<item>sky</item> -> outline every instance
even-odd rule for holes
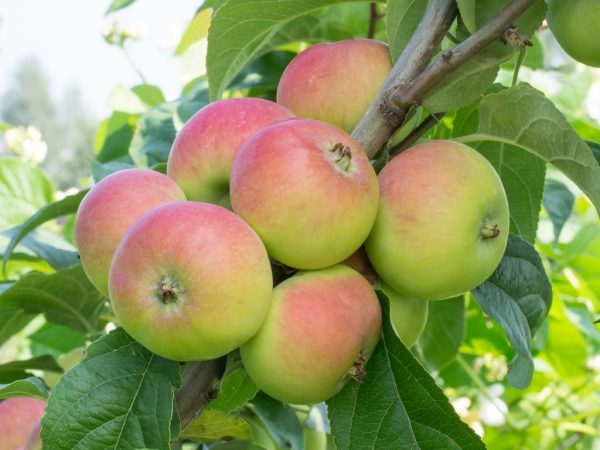
[[[129,64],[119,48],[108,45],[101,35],[116,19],[125,26],[134,26],[144,31],[142,40],[133,44],[131,54],[149,83],[159,85],[168,99],[179,97],[182,85],[181,60],[173,56],[177,41],[202,0],[179,0],[168,2],[156,0],[139,0],[127,8],[105,16],[110,0],[0,0],[0,97],[10,86],[13,71],[23,59],[33,56],[38,59],[47,75],[52,95],[58,99],[67,86],[76,85],[82,93],[82,102],[89,107],[93,115],[98,118],[106,117],[110,112],[108,101],[111,92],[118,84],[128,87],[141,83],[139,77]]]

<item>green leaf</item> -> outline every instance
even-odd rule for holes
[[[202,9],[195,14],[185,30],[175,50],[175,55],[181,55],[193,44],[207,37],[212,13],[211,9]]]
[[[25,371],[32,370],[39,370],[62,373],[62,369],[51,355],[44,355],[26,360],[21,360],[13,361],[0,365],[0,382],[4,383],[11,382],[27,377],[29,374]]]
[[[440,370],[453,360],[458,353],[459,348],[463,340],[465,331],[465,318],[464,297],[460,296],[451,299],[440,301],[430,301],[427,322],[424,330],[418,342],[419,347],[427,364],[437,371]]]
[[[86,335],[69,327],[64,326],[51,323],[46,323],[34,333],[28,336],[29,341],[31,342],[30,349],[33,355],[48,354],[58,358],[74,349],[84,347],[86,340]]]
[[[105,163],[128,155],[128,150],[134,133],[137,116],[120,112],[114,112],[111,116],[101,122],[96,133],[95,140],[96,158],[100,163]]]
[[[10,124],[2,121],[0,121],[0,133],[3,132],[4,132],[14,127]]]
[[[457,3],[459,10],[461,18],[468,31],[472,33],[477,30],[477,22],[476,9],[477,7],[476,0],[457,0]]]
[[[21,223],[52,199],[53,187],[51,182],[41,169],[32,167],[24,161],[11,157],[1,157],[0,162],[0,197],[2,201],[2,208],[0,208],[0,230],[4,230]]]
[[[210,409],[206,409],[186,427],[181,436],[188,439],[203,441],[211,441],[227,439],[228,440],[234,439],[244,441],[248,441],[252,440],[252,431],[248,422],[237,415],[221,411]]]
[[[302,425],[292,408],[288,405],[274,399],[261,392],[255,396],[251,403],[254,411],[264,424],[267,429],[279,447],[296,450],[302,450],[304,447],[304,437]]]
[[[562,230],[565,224],[572,212],[575,201],[575,196],[565,184],[556,180],[548,179],[545,184],[543,200],[543,204],[553,224],[554,237],[554,241],[558,242]]]
[[[497,269],[487,281],[472,291],[472,294],[483,310],[501,325],[507,337],[517,352],[516,356],[509,365],[508,381],[514,388],[523,389],[530,385],[533,372],[533,360],[531,354],[531,340],[545,319],[552,303],[552,287],[545,272],[541,259],[532,245],[517,236],[510,235],[504,256]]]
[[[208,408],[225,412],[232,412],[244,405],[256,395],[259,389],[242,367],[237,369],[225,374],[221,382],[217,398],[209,404]]]
[[[122,170],[134,168],[131,158],[127,157],[120,160],[115,160],[105,163],[101,163],[95,160],[92,161],[92,173],[94,180],[96,183],[107,176],[113,173]]]
[[[177,103],[165,103],[155,108],[154,108],[144,115],[138,120],[135,132],[129,151],[131,157],[137,166],[146,167],[150,167],[158,163],[166,162],[173,142],[175,138],[176,132],[173,121],[173,117],[177,107]]]
[[[244,442],[234,441],[232,442],[222,443],[215,446],[210,447],[211,450],[266,450],[265,447],[259,446],[255,444],[248,442]]]
[[[84,196],[87,194],[88,190],[84,190],[72,195],[68,196],[61,200],[44,206],[14,230],[11,240],[4,252],[3,259],[3,272],[5,271],[7,263],[16,245],[29,233],[34,229],[46,222],[63,216],[69,214],[75,214]]]
[[[548,330],[547,339],[542,356],[554,369],[561,381],[567,382],[573,386],[580,386],[585,382],[587,353],[586,349],[587,343],[583,336],[569,318],[566,313],[564,305],[560,296],[555,296],[551,311],[548,317]]]
[[[496,94],[487,95],[481,102],[479,110],[479,126],[476,134],[459,139],[463,142],[482,141],[488,140],[503,143],[510,146],[521,148],[554,165],[573,181],[590,199],[600,211],[600,168],[587,144],[572,130],[569,124],[552,103],[539,91],[526,84],[520,84],[515,87]]]
[[[35,377],[28,377],[28,378],[15,381],[9,384],[0,384],[0,400],[1,400],[13,397],[29,397],[38,398],[44,400],[48,398],[48,390],[42,381]]]
[[[528,8],[514,23],[521,33],[527,36],[531,36],[540,26],[546,15],[546,6],[544,0],[536,0],[533,5]],[[494,18],[506,6],[513,0],[478,0],[472,2],[474,7],[476,7],[476,13],[475,17],[477,28],[480,28]],[[471,22],[472,10],[468,10],[469,20]],[[475,30],[469,29],[472,33]]]
[[[18,307],[2,307],[0,310],[0,346],[15,334],[23,329],[35,316],[35,314],[28,314]],[[3,292],[1,289],[0,294]]]
[[[42,229],[38,229],[23,238],[19,245],[24,247],[33,252],[33,253],[49,263],[54,269],[59,270],[70,267],[78,263],[77,254],[72,245],[68,243],[59,235],[52,232],[48,232]],[[13,233],[19,229],[12,229],[2,233],[0,233],[12,239]]]
[[[169,442],[177,436],[171,436],[171,420],[175,412],[173,390],[181,384],[179,363],[156,356],[129,337],[122,329],[117,329],[90,345],[84,361],[63,375],[49,397],[46,414],[42,420],[42,430],[41,435],[45,449],[79,449],[116,448],[126,450],[142,448],[169,449]]]
[[[379,292],[382,305],[382,338],[366,366],[367,375],[361,384],[351,381],[340,392],[327,402],[334,444],[338,450],[426,448],[447,449],[485,449],[484,445],[479,438],[458,416],[444,394],[429,375],[395,335],[389,317],[389,302],[386,296]]]
[[[390,50],[393,62],[397,60],[412,36],[423,16],[427,5],[427,1],[401,0],[397,0],[388,2],[386,12],[386,22],[387,26]]]
[[[106,299],[94,288],[87,278],[81,266],[78,265],[49,275],[37,273],[28,274],[0,294],[0,308],[15,307],[21,308],[26,314],[36,314],[43,313],[47,321],[67,326],[79,331],[93,334],[96,330],[98,316],[105,304]]]
[[[279,0],[275,8],[271,0],[229,0],[217,9],[213,17],[208,36],[207,70],[210,89],[210,96],[213,101],[219,99],[225,89],[243,67],[261,53],[266,51],[264,44],[283,28],[291,20],[324,7],[352,0],[307,0],[300,2],[293,0]],[[277,44],[283,43],[278,39]],[[252,11],[251,17],[247,14]]]
[[[107,15],[118,10],[123,9],[131,5],[136,0],[113,0],[106,12],[105,15]]]

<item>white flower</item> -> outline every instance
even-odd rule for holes
[[[506,421],[506,416],[508,413],[508,408],[505,402],[500,398],[505,389],[503,385],[498,383],[490,386],[487,391],[487,395],[480,395],[478,399],[480,406],[479,416],[482,422],[487,426],[496,427],[502,426]]]
[[[36,128],[32,126],[26,127],[15,127],[8,130],[4,133],[4,139],[8,148],[23,160],[33,165],[41,163],[46,157],[48,150],[48,146],[42,139],[40,131]]]

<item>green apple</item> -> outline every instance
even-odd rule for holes
[[[166,358],[184,361],[213,359],[229,353],[256,333],[265,319],[272,297],[272,276],[268,255],[258,236],[246,223],[225,208],[201,202],[172,202],[152,209],[141,217],[130,227],[116,250],[110,270],[109,283],[110,299],[119,324],[135,339],[151,351]]]
[[[547,20],[550,28],[562,48],[574,59],[584,64],[595,67],[600,67],[600,0],[549,0]]]
[[[404,296],[391,288],[384,283],[380,283],[380,287],[388,297],[390,306],[390,318],[392,326],[396,334],[406,347],[409,348],[415,344],[421,335],[427,322],[429,302],[425,300]]]
[[[381,42],[369,39],[355,39],[314,45],[297,55],[286,68],[279,82],[277,93],[277,102],[286,107],[300,117],[315,119],[329,123],[351,132],[368,108],[371,102],[383,84],[392,68],[390,53],[387,45]]]
[[[507,200],[501,180],[491,164],[479,153],[466,145],[446,140],[434,140],[417,145],[403,152],[386,165],[379,175],[381,195],[377,218],[365,245],[368,256],[380,278],[393,289],[405,296],[429,300],[441,300],[464,293],[483,283],[496,269],[505,251],[509,230],[509,216]]]
[[[270,255],[288,266],[300,269],[319,269],[338,263],[356,251],[368,236],[376,216],[379,193],[377,177],[363,149],[347,133],[329,124],[307,119],[291,119],[265,127],[257,132],[242,145],[234,161],[231,179],[231,202],[233,211],[253,227],[263,241]]]
[[[257,334],[240,348],[243,363],[249,376],[267,394],[281,401],[298,404],[310,404],[324,401],[338,392],[350,378],[363,378],[365,365],[380,337],[381,314],[380,305],[372,287],[359,273],[344,265],[339,264],[325,269],[300,272],[276,286],[267,319]]]

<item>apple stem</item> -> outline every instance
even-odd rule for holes
[[[366,361],[366,357],[360,352],[358,356],[351,369],[349,370],[348,375],[353,379],[359,383],[362,383],[364,378],[367,373],[364,367]]]
[[[489,238],[497,238],[500,234],[500,230],[497,224],[493,224],[485,223],[481,229],[480,233],[481,233],[482,238],[486,239]]]
[[[180,291],[179,287],[179,283],[175,280],[171,280],[167,278],[161,281],[159,287],[158,291],[161,302],[165,305],[176,301],[178,297]]]
[[[330,151],[332,153],[336,156],[335,164],[343,170],[348,171],[350,167],[352,157],[352,153],[349,147],[340,142],[337,142]]]

